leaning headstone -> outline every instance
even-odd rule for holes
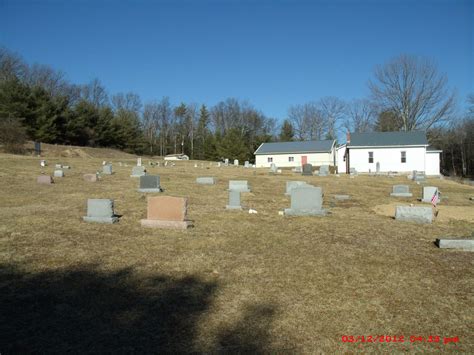
[[[286,184],[286,190],[285,195],[291,195],[292,188],[293,189],[297,187],[305,185],[306,186],[310,186],[312,185],[308,185],[306,182],[302,181],[287,181]]]
[[[137,166],[141,167],[142,165],[142,159],[143,158],[139,157],[137,159]]]
[[[392,188],[392,192],[390,195],[390,196],[395,197],[412,197],[412,193],[409,192],[409,186],[407,185],[394,185]]]
[[[245,161],[244,164],[244,168],[250,168],[250,164],[249,161]]]
[[[230,190],[229,193],[229,203],[226,207],[226,209],[237,210],[242,210],[242,208],[240,200],[240,196],[241,192],[237,190]]]
[[[63,170],[55,170],[54,173],[54,177],[64,177],[65,175]]]
[[[84,174],[83,177],[84,181],[91,182],[97,182],[98,178],[97,174]]]
[[[474,239],[436,239],[436,245],[440,248],[448,248],[466,250],[474,250]]]
[[[229,190],[234,190],[242,192],[250,192],[250,189],[248,185],[248,181],[244,180],[230,180],[229,183]]]
[[[304,164],[303,167],[302,175],[305,176],[311,176],[313,175],[313,171],[312,166],[311,164]]]
[[[146,170],[144,166],[136,166],[132,168],[132,172],[131,177],[140,177],[146,175]]]
[[[431,203],[434,196],[436,195],[435,201],[433,202],[438,203],[441,201],[441,200],[439,191],[437,187],[429,186],[425,186],[424,188],[423,186],[422,197],[422,202]]]
[[[327,176],[329,173],[329,165],[321,165],[319,169],[319,176]]]
[[[278,169],[277,168],[276,164],[275,163],[271,163],[270,168],[270,173],[272,174],[276,174]]]
[[[162,192],[162,190],[160,184],[160,176],[156,175],[142,175],[144,176],[140,176],[140,180],[138,192]]]
[[[395,219],[403,221],[413,222],[420,223],[432,223],[433,219],[433,212],[431,207],[411,206],[396,206]]]
[[[141,225],[145,227],[160,228],[164,228],[185,229],[193,225],[191,222],[187,220],[187,198],[167,196],[157,196],[153,197],[148,197],[147,206],[147,219],[141,219]]]
[[[239,164],[239,160],[235,159],[234,162],[234,166],[238,166]]]
[[[213,177],[199,177],[196,179],[196,183],[198,184],[205,185],[214,185],[215,183],[215,178]]]
[[[322,190],[320,187],[306,186],[299,186],[291,190],[291,204],[290,208],[284,211],[285,215],[304,216],[321,216],[326,215],[327,211],[322,208],[323,197],[322,196]]]
[[[340,201],[349,200],[350,198],[350,196],[348,195],[334,195],[335,200]]]
[[[112,169],[112,165],[110,164],[105,164],[107,165],[103,165],[102,169],[102,173],[105,175],[112,175],[113,173]]]
[[[87,204],[87,216],[83,216],[83,220],[87,222],[108,223],[114,223],[118,222],[119,218],[115,215],[114,210],[114,201],[110,199],[88,199]]]
[[[52,177],[48,175],[41,175],[37,177],[37,183],[40,184],[45,184],[49,185],[53,183],[54,183],[54,181]]]

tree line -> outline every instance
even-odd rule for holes
[[[277,141],[335,139],[346,131],[354,132],[426,130],[431,144],[442,151],[442,172],[460,175],[474,175],[474,95],[467,97],[465,111],[458,108],[454,90],[449,88],[446,75],[440,74],[435,64],[423,58],[401,55],[376,68],[369,84],[370,93],[368,97],[347,102],[336,97],[324,97],[317,100],[290,106],[286,116],[281,123],[265,114],[247,102],[230,97],[211,107],[195,103],[182,103],[175,105],[166,97],[144,103],[136,93],[130,92],[110,94],[97,78],[86,84],[80,85],[69,82],[64,74],[46,65],[38,64],[29,65],[18,55],[5,48],[0,48],[0,142],[9,151],[21,150],[22,142],[27,139],[41,142],[85,146],[117,148],[131,153],[155,155],[186,154],[192,159],[213,160],[227,158],[253,161],[253,153],[262,142]]]

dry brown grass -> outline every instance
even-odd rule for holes
[[[432,225],[403,223],[374,210],[375,206],[392,205],[395,199],[390,197],[391,185],[408,182],[414,194],[413,199],[400,199],[401,203],[416,203],[422,188],[403,177],[302,177],[285,170],[282,175],[269,176],[265,170],[248,170],[241,168],[193,168],[194,162],[178,162],[174,168],[149,168],[151,174],[160,174],[165,194],[189,197],[189,215],[196,227],[186,231],[142,229],[138,220],[146,216],[146,197],[136,191],[138,181],[129,176],[135,160],[127,155],[113,159],[115,174],[95,184],[82,181],[82,174],[95,172],[107,157],[75,157],[51,159],[47,171],[52,172],[55,162],[69,163],[73,168],[51,186],[38,186],[35,180],[40,171],[38,158],[0,155],[0,259],[2,266],[0,289],[4,319],[0,330],[3,335],[0,352],[128,351],[231,352],[387,352],[432,350],[473,352],[473,253],[438,249],[432,243],[438,237],[470,235],[474,228],[473,219],[441,218]],[[289,197],[284,196],[286,180],[303,180],[323,188],[325,195],[324,207],[332,211],[328,217],[281,217],[277,212],[289,206]],[[408,339],[412,335],[460,336],[458,344],[359,344],[342,343],[341,335],[403,335]],[[441,213],[451,207],[469,216],[474,216],[474,202],[467,200],[474,192],[474,188],[449,181],[429,180],[429,184],[438,186],[449,199],[442,202]],[[114,198],[117,212],[123,216],[117,225],[86,224],[82,220],[88,198]],[[244,206],[258,210],[257,215],[226,210],[228,179],[248,179],[253,191],[242,195]],[[196,176],[216,176],[219,182],[213,186],[195,185]],[[351,201],[334,202],[333,194],[350,194]],[[119,167],[118,160],[129,163],[129,167]]]

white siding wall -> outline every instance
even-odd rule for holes
[[[344,160],[344,156],[346,149],[346,145],[342,146],[338,149],[336,151],[337,160],[336,160],[339,174],[343,174],[346,173],[346,163]]]
[[[431,152],[427,151],[426,156],[426,167],[425,174],[428,175],[440,175],[440,153],[438,152]]]
[[[256,168],[265,167],[270,167],[271,163],[267,161],[269,157],[273,158],[273,163],[275,163],[277,167],[292,167],[301,166],[301,156],[307,156],[307,162],[314,166],[327,165],[334,166],[333,153],[311,153],[303,154],[294,154],[276,154],[260,155],[256,155]],[[289,163],[289,157],[293,157],[294,161]]]
[[[372,147],[374,148],[350,148],[350,167],[354,168],[359,172],[376,172],[376,166],[378,161],[380,164],[380,172],[387,172],[391,171],[395,172],[410,172],[414,170],[421,171],[425,171],[425,153],[426,149],[425,147],[381,148]],[[406,151],[406,163],[401,163],[401,152]],[[373,152],[373,163],[369,163],[369,152]]]

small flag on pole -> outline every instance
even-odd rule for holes
[[[439,200],[438,191],[439,190],[435,190],[435,192],[431,200],[432,205],[433,205],[435,208]]]

